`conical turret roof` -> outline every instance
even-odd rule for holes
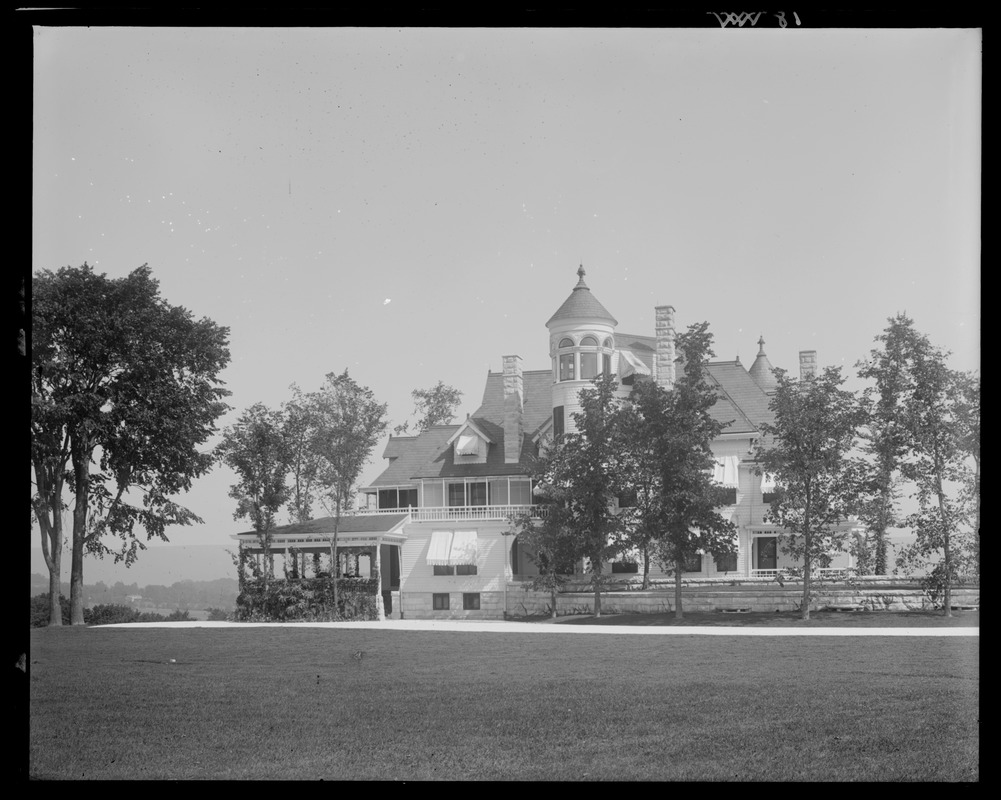
[[[767,393],[774,391],[777,386],[777,382],[773,372],[773,368],[768,359],[764,351],[764,340],[761,336],[758,341],[759,347],[759,351],[754,362],[748,372],[751,377],[760,388]]]
[[[585,272],[582,265],[578,269],[579,280],[572,292],[546,324],[548,328],[555,322],[565,319],[586,318],[599,318],[607,321],[613,326],[617,325],[617,321],[592,294],[589,288],[584,281]]]

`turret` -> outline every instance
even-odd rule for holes
[[[579,279],[572,292],[546,324],[550,334],[550,355],[552,360],[553,378],[552,396],[554,436],[574,430],[572,414],[579,410],[578,392],[596,377],[613,371],[614,334],[617,321],[593,295],[584,280],[585,272],[582,264],[577,271]]]

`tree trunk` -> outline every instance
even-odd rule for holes
[[[57,545],[53,543],[49,579],[49,607],[50,611],[49,626],[62,626],[62,611],[60,599],[61,591],[61,551],[62,545],[60,541]]]
[[[649,545],[645,545],[643,549],[643,576],[641,588],[643,590],[648,590],[650,586],[649,570],[650,564]]]
[[[808,482],[806,491],[803,528],[804,544],[804,569],[803,578],[804,584],[801,611],[801,620],[810,620],[810,598],[812,534],[811,527],[811,492]]]
[[[71,609],[71,625],[84,625],[83,570],[84,544],[86,536],[87,510],[89,483],[88,455],[75,452],[73,457],[74,469],[74,485],[75,501],[73,513],[73,523],[71,551],[70,601]]]
[[[601,565],[600,561],[591,563],[597,565],[592,574],[594,582],[594,616],[597,618],[601,616]]]
[[[338,585],[340,569],[340,563],[337,554],[337,543],[341,510],[339,501],[335,503],[334,528],[333,535],[331,540],[332,566],[332,582],[333,612],[336,620],[338,613]]]
[[[681,620],[684,618],[682,594],[682,580],[683,560],[679,558],[676,560],[674,573],[675,577],[675,620]]]
[[[942,487],[942,476],[945,470],[944,465],[939,457],[939,452],[937,442],[934,452],[936,470],[935,471],[935,488],[937,496],[943,536],[943,551],[945,579],[944,592],[944,616],[952,618],[951,601],[951,592],[952,570],[950,543],[950,523],[945,506],[945,497]]]
[[[61,509],[58,504],[51,508],[41,508],[44,498],[36,506],[36,514],[41,530],[41,544],[44,558],[49,574],[49,626],[62,626],[62,611],[60,599],[61,589],[62,525],[62,516]],[[51,512],[51,522],[47,515]]]
[[[557,614],[557,586],[554,580],[551,584],[550,590],[551,592],[551,618],[556,620]]]

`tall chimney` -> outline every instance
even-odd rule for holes
[[[799,351],[800,380],[803,381],[815,377],[817,370],[817,351],[813,350],[807,351]]]
[[[656,348],[654,364],[654,374],[657,384],[668,390],[672,389],[676,380],[675,321],[675,309],[671,306],[657,306],[655,310],[655,326]]]
[[[505,463],[518,463],[520,459],[524,433],[523,428],[523,401],[524,393],[522,367],[522,359],[518,355],[503,356],[504,427],[504,449]]]

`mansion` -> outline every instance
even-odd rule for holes
[[[669,389],[676,379],[675,314],[672,306],[656,307],[653,336],[619,332],[617,321],[589,289],[581,267],[576,285],[547,322],[550,368],[525,371],[521,356],[504,356],[502,372],[488,372],[479,409],[458,424],[435,426],[415,436],[390,437],[382,456],[388,463],[374,483],[361,489],[368,503],[341,521],[337,545],[350,573],[380,575],[386,614],[398,618],[502,618],[517,608],[524,581],[537,570],[511,529],[510,515],[534,511],[529,464],[545,440],[573,430],[579,392],[601,373],[617,375],[620,397],[627,398],[635,381],[652,380]],[[738,360],[710,362],[707,372],[719,395],[712,415],[728,425],[712,445],[718,482],[730,491],[724,512],[737,528],[737,554],[717,561],[707,554],[685,565],[684,579],[771,577],[793,564],[777,544],[784,531],[764,522],[773,486],[755,471],[753,453],[763,425],[772,421],[769,403],[776,382],[761,338],[758,353],[749,370]],[[272,551],[293,548],[301,556],[304,575],[307,555],[329,552],[330,519],[323,519],[274,529]],[[625,579],[638,570],[637,556],[626,554],[602,570]],[[800,352],[800,377],[816,371],[816,351]],[[260,553],[253,531],[236,536],[244,549]],[[836,554],[831,568],[851,567],[848,553]],[[664,577],[652,563],[651,577]]]

